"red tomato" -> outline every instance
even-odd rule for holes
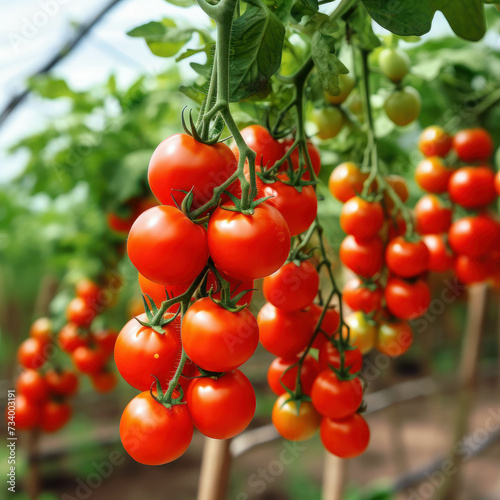
[[[50,433],[58,431],[68,423],[72,415],[72,408],[68,403],[52,401],[48,401],[41,407],[40,424],[41,430],[44,432]]]
[[[101,288],[98,284],[93,281],[89,279],[82,279],[76,284],[75,289],[76,296],[84,300],[91,305],[98,305],[101,293]]]
[[[279,211],[268,204],[264,203],[255,207],[253,215],[246,215],[242,213],[224,209],[232,204],[223,205],[217,209],[209,220],[207,233],[210,255],[218,269],[236,279],[245,280],[251,280],[265,277],[279,269],[287,259],[290,249],[290,232],[285,220]]]
[[[215,372],[224,372],[232,370],[240,366],[248,360],[254,352],[259,342],[259,330],[257,321],[253,315],[247,308],[237,312],[230,312],[207,297],[196,301],[188,310],[183,319],[181,328],[182,344],[186,353],[193,362],[205,370]]]
[[[301,262],[298,266],[293,262],[289,262],[283,266],[277,271],[264,279],[263,286],[263,291],[265,299],[275,306],[285,311],[290,311],[302,309],[310,305],[318,293],[319,283],[319,274],[309,260]]]
[[[40,421],[40,409],[37,402],[34,401],[30,398],[19,393],[15,398],[15,426],[16,430],[30,430],[38,426]],[[7,406],[6,411],[6,417],[9,417],[8,412],[9,410]]]
[[[143,326],[135,318],[128,321],[120,332],[116,341],[114,353],[116,365],[120,373],[127,383],[139,390],[148,390],[155,381],[154,376],[158,378],[162,384],[170,381],[174,374],[181,356],[180,322],[178,318],[167,325],[163,326],[164,333],[160,334],[151,328]],[[145,323],[147,319],[146,314],[142,314],[137,318]]]
[[[248,378],[238,369],[227,373],[217,379],[206,377],[193,380],[189,386],[186,396],[187,405],[195,427],[204,435],[214,439],[229,439],[243,432],[250,423],[255,413],[256,401],[254,390]]]
[[[447,232],[452,223],[452,210],[444,206],[441,201],[437,196],[430,194],[423,196],[417,203],[415,207],[416,229],[421,234],[438,234]]]
[[[50,393],[55,396],[72,396],[77,392],[79,383],[77,375],[73,372],[69,370],[55,371],[57,370],[48,370],[45,375],[45,379]]]
[[[319,428],[321,421],[321,417],[309,401],[301,401],[300,406],[294,400],[288,401],[291,397],[287,394],[282,394],[276,401],[273,407],[272,414],[272,420],[275,427],[281,436],[290,441],[303,441],[312,438]]]
[[[360,310],[367,314],[376,311],[380,309],[383,296],[383,291],[378,283],[372,283],[366,284],[358,277],[353,277],[345,285],[342,292],[342,296],[345,304],[354,311]]]
[[[114,373],[105,371],[103,372],[94,373],[91,377],[91,382],[94,389],[99,393],[108,393],[112,391],[116,386],[118,381],[117,377]]]
[[[167,408],[162,404],[154,400],[149,391],[145,391],[138,395],[128,404],[123,413],[120,422],[120,438],[125,449],[132,458],[138,462],[147,465],[161,465],[172,461],[180,457],[188,449],[193,433],[193,424],[186,404],[180,404]]]
[[[493,276],[494,272],[488,255],[476,258],[472,258],[465,255],[458,255],[455,261],[455,273],[459,281],[467,285],[483,282],[487,280]]]
[[[413,333],[411,327],[407,322],[382,322],[379,326],[376,347],[382,353],[392,357],[396,357],[405,353],[410,347],[413,341]]]
[[[298,370],[298,364],[289,370],[288,368],[299,361],[298,355],[290,358],[275,358],[269,367],[267,374],[268,383],[271,389],[276,395],[280,395],[286,392],[281,383],[281,382],[290,390],[295,391],[296,387],[296,382]],[[319,372],[319,364],[312,356],[307,354],[302,364],[300,377],[301,385],[301,389],[304,394],[309,395],[314,381]]]
[[[107,223],[111,230],[125,236],[127,235],[138,216],[148,209],[158,205],[157,199],[151,198],[143,199],[141,198],[133,198],[126,203],[125,205],[129,215],[124,216],[113,213],[107,213]]]
[[[311,396],[312,402],[315,408],[321,415],[336,419],[342,419],[354,413],[360,406],[363,399],[363,389],[360,379],[357,377],[351,380],[340,380],[332,370],[328,369],[321,372],[315,380],[312,387]]]
[[[309,228],[316,218],[317,210],[317,198],[313,186],[302,186],[299,191],[294,187],[280,181],[283,180],[288,180],[288,177],[281,175],[279,180],[271,184],[265,184],[263,196],[273,196],[266,202],[276,208],[284,217],[289,228],[291,236],[295,236],[304,232]]]
[[[323,371],[331,368],[340,369],[341,365],[341,358],[338,349],[330,342],[325,342],[319,352],[319,357],[318,359],[320,367]],[[357,347],[344,351],[344,366],[349,368],[349,372],[353,374],[357,373],[362,370],[363,360],[362,353],[358,347]]]
[[[414,277],[428,270],[430,257],[429,252],[425,244],[422,240],[414,241],[407,241],[402,237],[398,237],[390,241],[386,249],[386,263],[390,271],[399,276],[407,278]]]
[[[323,418],[320,429],[320,435],[322,443],[329,452],[341,458],[353,458],[362,454],[368,446],[370,438],[370,431],[366,422],[362,416],[356,413],[342,420],[334,420],[327,418]]]
[[[452,224],[448,234],[449,244],[455,253],[465,255],[469,257],[476,258],[486,254],[496,249],[500,244],[500,224],[496,221],[487,215],[478,215],[474,216],[463,217]]]
[[[497,195],[500,195],[500,171],[495,174],[495,188]]]
[[[308,142],[307,147],[313,170],[317,176],[321,169],[321,162],[319,150],[312,143]],[[289,158],[292,162],[293,167],[294,171],[298,171],[300,167],[299,162],[299,149],[298,147],[294,149]],[[282,141],[284,149],[284,154],[288,151],[294,142],[293,138],[289,139],[286,139]],[[310,176],[306,162],[306,160],[304,157],[304,174],[302,175],[302,179],[309,180]],[[286,161],[280,170],[286,170],[288,166]]]
[[[259,327],[260,341],[264,348],[276,356],[287,358],[294,356],[304,349],[310,340],[314,330],[314,319],[311,310],[305,310],[286,312],[275,307],[270,303],[266,303],[259,312],[257,319]]]
[[[93,349],[88,346],[80,346],[73,352],[71,357],[76,368],[80,373],[88,374],[89,375],[98,372],[104,365],[107,359],[105,353],[99,349]]]
[[[87,336],[81,334],[77,325],[73,323],[67,323],[59,332],[57,341],[60,347],[64,352],[71,353],[76,349],[81,346],[87,345]]]
[[[351,198],[361,193],[363,189],[363,183],[368,177],[368,173],[361,173],[361,172],[358,166],[351,162],[345,162],[335,167],[330,176],[329,181],[329,189],[332,195],[341,202],[346,202]]]
[[[95,343],[102,351],[105,355],[109,355],[113,353],[116,340],[118,336],[118,332],[112,329],[102,329],[92,333],[92,338]]]
[[[46,399],[48,395],[48,387],[44,376],[35,370],[29,369],[27,370],[23,370],[16,381],[16,386],[17,394],[21,394],[33,401],[42,401]]]
[[[147,278],[157,283],[179,284],[193,281],[201,272],[204,268],[208,258],[207,234],[203,226],[195,224],[178,209],[170,206],[158,206],[150,209],[139,216],[133,225],[127,241],[127,248],[130,259],[139,272]]]
[[[245,290],[250,290],[238,300],[237,305],[250,304],[252,299],[254,286],[254,280],[244,280],[236,279],[223,273],[224,272],[219,271],[223,279],[230,283],[229,284],[232,299],[233,298]],[[213,272],[210,270],[207,276],[207,281],[206,288],[207,292],[212,288],[215,290],[219,289],[217,280]],[[221,300],[221,289],[220,291],[212,293],[212,297],[218,300]]]
[[[83,299],[79,297],[75,297],[75,298],[71,300],[67,306],[66,311],[66,316],[68,321],[82,328],[88,328],[97,314],[95,307],[91,305]]]
[[[188,192],[193,188],[193,208],[200,207],[212,198],[214,188],[222,184],[236,171],[237,161],[231,149],[225,143],[217,143],[213,145],[208,145],[198,142],[192,137],[186,134],[174,134],[161,142],[154,152],[149,163],[148,176],[149,185],[154,195],[163,205],[180,206],[185,195],[182,191]]]
[[[483,161],[487,160],[492,156],[494,145],[491,135],[484,129],[480,128],[460,130],[454,137],[453,142],[453,146],[458,156],[461,160],[466,162]]]
[[[35,338],[45,344],[49,343],[51,341],[52,331],[52,323],[50,319],[45,317],[41,317],[33,322],[30,328],[29,335],[31,338]]]
[[[415,179],[417,183],[422,189],[431,193],[443,193],[447,192],[449,180],[454,171],[453,169],[447,167],[442,160],[436,156],[432,156],[421,161],[417,166],[415,173]]]
[[[457,169],[451,177],[449,183],[449,194],[452,201],[466,208],[470,209],[479,208],[487,205],[496,199],[497,195],[495,188],[495,174],[489,167],[483,166],[478,167],[464,167]]]
[[[453,145],[453,137],[448,134],[440,127],[433,125],[435,126],[430,126],[424,129],[420,135],[418,143],[419,150],[426,156],[431,157],[435,156],[440,157],[445,157],[450,151]]]
[[[453,253],[448,247],[443,235],[435,234],[431,234],[423,236],[423,240],[429,251],[430,257],[428,269],[433,272],[443,273],[453,268],[455,259]]]
[[[271,136],[270,132],[264,127],[260,125],[251,125],[241,130],[240,132],[247,146],[257,154],[255,162],[257,166],[263,166],[269,168],[282,158],[285,152],[282,144]],[[234,142],[231,148],[236,157],[239,158],[239,150]]]
[[[19,364],[24,368],[37,370],[45,364],[47,357],[46,344],[35,338],[28,338],[21,343],[17,352],[17,359]]]
[[[349,235],[341,242],[339,255],[342,263],[356,274],[367,278],[372,277],[382,271],[384,253],[383,242],[381,238],[377,236],[367,241],[359,242],[353,235]]]
[[[326,341],[330,337],[335,334],[338,330],[340,322],[340,316],[336,309],[329,307],[326,312],[321,323],[320,331],[316,336],[311,347],[319,349]],[[320,306],[316,304],[311,304],[310,311],[312,312],[314,321],[313,321],[315,329],[325,306]]]
[[[414,319],[425,314],[430,304],[431,298],[431,294],[428,286],[425,281],[420,279],[412,282],[393,277],[388,279],[385,291],[385,295],[386,305],[389,311],[396,317],[403,320],[407,320]]]
[[[160,307],[163,301],[167,300],[167,292],[169,299],[184,294],[188,289],[191,284],[191,282],[182,283],[174,285],[169,285],[157,283],[150,280],[140,273],[138,275],[138,279],[142,294],[150,297],[158,308]],[[175,304],[166,311],[171,312],[177,312],[180,306],[179,304]]]
[[[369,202],[357,196],[351,198],[343,205],[340,216],[340,223],[341,227],[347,234],[352,235],[359,241],[364,241],[369,240],[375,236],[382,228],[384,221],[384,213],[381,205],[377,202]]]

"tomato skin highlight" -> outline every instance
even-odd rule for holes
[[[273,196],[266,202],[277,209],[284,217],[290,231],[291,236],[295,236],[304,232],[309,228],[316,218],[317,210],[317,198],[313,187],[307,185],[302,187],[300,192],[294,187],[279,180],[271,184],[266,184],[263,190],[265,196]],[[287,180],[283,175],[280,179]]]
[[[264,127],[260,125],[251,125],[242,129],[240,132],[247,146],[255,152],[257,156],[255,160],[256,166],[263,166],[269,168],[273,166],[278,161],[283,157],[285,152],[282,144],[271,136],[270,132]],[[237,159],[239,156],[239,152],[236,144],[233,144],[231,148]]]
[[[428,195],[424,195],[417,203],[415,207],[416,230],[420,234],[440,234],[448,231],[452,222],[452,209],[445,207],[437,196],[430,194]]]
[[[231,312],[216,304],[208,297],[196,301],[188,310],[183,319],[181,329],[182,343],[186,353],[195,364],[208,371],[217,372],[224,372],[232,370],[240,366],[248,360],[254,352],[259,342],[259,328],[256,319],[248,309],[244,309],[238,312]]]
[[[409,71],[411,62],[408,54],[398,47],[389,47],[384,49],[379,53],[378,62],[382,73],[393,82],[400,82]]]
[[[497,196],[495,188],[495,174],[489,167],[483,166],[478,167],[463,167],[456,170],[450,178],[448,187],[451,200],[465,208],[471,209],[483,207],[489,204],[495,200]]]
[[[175,201],[180,207],[185,196],[182,191],[188,192],[193,188],[193,208],[198,208],[211,199],[214,189],[225,181],[236,171],[237,161],[231,149],[225,144],[220,142],[213,145],[207,145],[196,141],[193,137],[182,133],[169,136],[158,145],[151,158],[148,171],[148,179],[152,192],[163,205],[175,206]]]
[[[339,256],[342,263],[356,274],[367,278],[372,277],[381,271],[383,266],[384,247],[382,239],[377,236],[369,240],[361,242],[357,241],[354,236],[348,235],[342,242],[340,246]]]
[[[270,303],[266,303],[261,309],[257,318],[259,329],[260,341],[263,347],[274,355],[279,357],[288,358],[296,355],[305,348],[310,340],[314,330],[314,319],[311,310],[305,310],[286,312],[277,308]]]
[[[450,177],[454,174],[454,170],[445,166],[441,158],[436,156],[432,156],[421,161],[417,166],[415,172],[415,179],[418,185],[425,191],[432,193],[441,194],[447,192]]]
[[[29,335],[31,338],[35,338],[45,344],[49,343],[51,341],[52,329],[52,323],[50,319],[45,317],[41,317],[33,322],[30,328]]]
[[[299,356],[289,358],[275,358],[269,367],[267,374],[267,380],[270,388],[278,396],[286,392],[281,383],[282,382],[289,389],[294,391],[296,387],[296,382],[298,366],[293,367],[283,374],[288,368],[299,361]],[[304,394],[309,395],[314,381],[320,370],[319,364],[312,356],[307,354],[302,365],[300,378],[301,382],[301,389]]]
[[[500,241],[500,225],[497,221],[485,214],[484,215],[470,216],[464,217],[454,222],[450,228],[448,235],[448,240],[451,247],[455,253],[467,256],[473,258],[478,258],[498,248]]]
[[[297,412],[297,402],[293,401],[286,402],[290,398],[289,394],[282,394],[276,401],[273,407],[272,414],[272,420],[275,427],[281,436],[290,441],[302,441],[310,439],[316,434],[321,422],[321,416],[314,408],[311,402],[307,401],[302,401]]]
[[[65,352],[70,353],[74,352],[78,347],[87,345],[87,338],[80,334],[79,328],[76,324],[72,323],[68,323],[63,326],[58,335],[57,342],[61,349]]]
[[[178,284],[192,281],[201,273],[208,259],[208,250],[206,230],[200,225],[193,223],[177,208],[169,206],[158,206],[150,209],[140,215],[131,228],[127,242],[127,250],[130,259],[139,272],[150,280],[159,283]]]
[[[411,320],[423,315],[428,309],[431,299],[431,294],[428,285],[421,279],[411,282],[394,277],[388,279],[385,291],[385,295],[386,305],[389,311],[396,317],[403,320]]]
[[[362,416],[356,413],[342,420],[334,420],[327,418],[323,418],[320,428],[320,435],[322,443],[329,452],[341,458],[355,458],[364,452],[368,446],[370,438],[370,431],[368,425]]]
[[[351,380],[339,380],[336,374],[332,370],[328,369],[321,372],[315,380],[312,387],[311,396],[312,402],[315,408],[321,415],[336,419],[342,419],[354,413],[360,407],[363,397],[363,392],[361,383],[358,377]]]
[[[93,305],[91,305],[85,300],[80,297],[76,297],[69,302],[66,311],[66,315],[68,322],[73,323],[82,328],[88,328],[96,316],[97,315],[97,311]]]
[[[255,413],[256,403],[255,393],[249,379],[239,370],[234,370],[217,379],[206,377],[195,379],[190,383],[186,396],[187,405],[195,427],[204,435],[214,439],[229,439],[243,432],[250,423]]]
[[[441,273],[448,271],[454,267],[455,258],[452,252],[448,247],[444,239],[443,235],[437,234],[429,234],[423,236],[423,240],[429,251],[430,257],[428,269],[431,271]]]
[[[381,287],[377,284],[364,285],[362,280],[358,277],[352,277],[345,285],[342,292],[342,296],[345,303],[354,311],[361,311],[368,314],[381,308],[383,293]]]
[[[453,145],[453,138],[440,127],[438,126],[430,126],[425,128],[420,135],[418,143],[419,150],[427,157],[445,157],[450,151]]]
[[[287,263],[274,273],[264,279],[263,286],[263,291],[265,299],[275,306],[285,311],[289,311],[298,310],[306,307],[312,303],[318,292],[319,284],[319,276],[315,267],[307,260],[301,262],[299,266],[292,262]]]
[[[138,395],[128,404],[123,413],[120,422],[120,437],[123,445],[128,454],[137,462],[147,465],[160,465],[168,463],[180,457],[188,449],[193,433],[193,424],[186,404],[175,405],[168,409],[163,405],[154,400],[148,390]]]
[[[329,181],[329,189],[332,195],[338,200],[342,202],[346,202],[351,198],[361,193],[363,189],[363,183],[368,177],[368,173],[361,173],[361,171],[357,165],[351,162],[344,162],[335,167],[330,176]]]
[[[484,161],[488,160],[492,156],[494,145],[491,136],[487,131],[481,128],[476,128],[472,129],[467,129],[459,131],[453,138],[453,146],[460,159],[465,162]]]
[[[19,347],[17,353],[17,359],[19,364],[23,367],[29,369],[37,370],[45,364],[47,358],[46,353],[46,344],[37,339],[30,337],[22,342]]]
[[[271,274],[279,269],[287,259],[290,249],[290,232],[284,218],[278,210],[265,202],[255,207],[253,215],[246,215],[239,212],[224,210],[224,206],[231,206],[231,204],[223,205],[215,210],[209,221],[207,235],[210,254],[217,268],[236,279],[245,280],[252,280],[262,278]]]
[[[369,202],[357,196],[349,199],[342,207],[340,218],[340,225],[344,232],[355,237],[359,241],[364,241],[369,240],[375,236],[382,228],[384,221],[384,215],[382,207],[379,202]]]
[[[165,333],[161,334],[148,327],[143,326],[135,318],[128,321],[120,332],[116,341],[114,353],[115,361],[118,370],[127,383],[141,391],[148,390],[155,381],[154,376],[158,378],[162,384],[169,382],[174,374],[181,356],[181,344],[179,318],[164,326]],[[146,313],[137,317],[142,321],[147,321]]]
[[[401,277],[408,278],[417,276],[428,270],[430,255],[425,243],[421,240],[415,242],[406,240],[402,237],[398,237],[390,241],[386,249],[386,260],[387,266],[391,272]]]
[[[382,353],[392,357],[396,357],[402,355],[411,347],[413,340],[413,333],[410,325],[406,322],[382,322],[379,326],[378,331],[376,348]]]
[[[321,349],[320,347],[318,361],[321,369],[325,370],[333,368],[340,369],[341,363],[340,353],[331,342],[325,342]],[[344,351],[345,359],[344,367],[350,367],[348,371],[352,374],[362,371],[363,359],[362,354],[359,348],[355,347],[354,349],[346,350]]]

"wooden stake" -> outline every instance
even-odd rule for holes
[[[477,284],[469,287],[467,318],[458,375],[461,390],[459,396],[453,443],[449,455],[449,459],[455,468],[448,468],[456,472],[447,476],[444,484],[437,492],[436,498],[440,500],[451,500],[456,499],[460,480],[461,457],[455,444],[461,441],[467,432],[470,414],[473,404],[473,391],[476,380],[478,360],[482,333],[482,327],[485,314],[487,293],[487,284]]]
[[[325,451],[324,469],[322,495],[322,500],[342,500],[346,477],[347,461],[337,457]]]
[[[230,440],[217,440],[206,437],[202,460],[197,500],[225,500],[227,495],[230,471],[232,457],[229,450]]]

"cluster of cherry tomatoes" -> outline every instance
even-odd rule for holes
[[[354,311],[345,319],[350,328],[352,343],[365,354],[375,347],[380,351],[391,356],[400,356],[411,346],[413,336],[408,321],[424,314],[430,304],[430,290],[421,276],[427,269],[429,256],[425,243],[413,235],[407,238],[402,235],[406,232],[406,223],[401,214],[402,206],[409,196],[405,181],[399,176],[393,175],[374,181],[367,195],[363,195],[363,187],[368,178],[354,163],[348,162],[339,165],[333,170],[329,182],[330,191],[336,198],[344,203],[340,217],[341,228],[348,234],[340,246],[340,260],[349,269],[357,275],[348,280],[343,290],[343,302]],[[377,188],[382,181],[385,185]]]
[[[431,126],[423,131],[419,140],[419,150],[427,157],[418,164],[415,174],[415,178],[420,187],[428,193],[419,200],[415,207],[416,230],[422,235],[431,255],[429,269],[438,272],[453,270],[458,279],[465,284],[470,284],[498,278],[500,271],[500,224],[488,208],[496,199],[500,191],[500,176],[496,175],[488,163],[493,153],[493,141],[488,132],[481,128],[461,130],[453,137],[437,126]]]
[[[65,426],[72,416],[72,408],[67,400],[77,392],[79,384],[77,373],[70,369],[60,367],[54,358],[58,347],[70,355],[76,371],[90,376],[92,384],[96,391],[103,393],[111,391],[115,387],[117,380],[116,375],[107,368],[106,364],[112,354],[117,333],[112,330],[89,331],[91,321],[97,315],[102,289],[93,280],[85,279],[78,282],[75,288],[76,296],[67,306],[66,313],[68,322],[59,332],[55,339],[51,319],[44,317],[37,319],[31,326],[28,339],[22,342],[18,349],[17,358],[22,370],[16,382],[16,400],[15,425],[18,430],[26,430],[38,428],[44,432],[54,432]]]

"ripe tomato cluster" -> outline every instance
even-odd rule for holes
[[[44,432],[54,432],[65,426],[72,416],[72,408],[67,399],[76,394],[79,384],[77,372],[90,376],[93,387],[97,392],[104,393],[111,391],[116,385],[117,377],[106,365],[112,354],[117,333],[109,329],[90,332],[90,323],[97,313],[96,304],[103,289],[90,279],[83,279],[76,284],[75,290],[76,296],[68,305],[66,311],[68,322],[58,333],[55,339],[51,319],[44,317],[37,319],[31,326],[28,339],[22,342],[18,349],[17,358],[22,370],[16,382],[16,402],[15,425],[18,430],[27,430],[37,428]],[[57,347],[70,355],[76,371],[61,367],[53,360]]]
[[[466,284],[481,282],[489,279],[496,280],[500,275],[500,224],[489,208],[500,192],[500,174],[496,174],[488,164],[493,152],[493,140],[486,130],[479,128],[462,130],[451,136],[438,126],[430,126],[423,131],[419,140],[419,148],[425,157],[418,165],[415,174],[416,181],[423,190],[428,192],[418,202],[415,207],[416,230],[422,235],[430,253],[429,270],[439,272],[453,270],[460,281]]]
[[[400,176],[392,175],[372,181],[368,194],[363,194],[363,187],[369,175],[362,172],[356,164],[348,162],[338,165],[332,172],[329,182],[330,191],[343,204],[340,217],[341,228],[348,234],[341,244],[339,253],[341,262],[356,275],[348,280],[343,289],[343,301],[353,311],[346,319],[346,324],[350,327],[350,341],[365,354],[375,347],[381,352],[391,356],[400,356],[411,346],[413,336],[408,321],[424,314],[430,304],[430,291],[422,276],[428,269],[429,253],[424,243],[416,236],[405,237],[407,226],[401,212],[408,197],[406,182]]]
[[[268,369],[268,382],[271,389],[278,397],[272,410],[272,420],[279,433],[288,440],[301,441],[309,439],[320,429],[320,435],[325,448],[332,453],[343,458],[352,458],[362,453],[369,444],[369,428],[362,416],[356,412],[362,406],[363,388],[358,374],[362,365],[362,355],[359,349],[350,345],[347,338],[339,339],[340,316],[335,308],[323,307],[313,302],[318,293],[319,277],[317,270],[308,260],[288,262],[275,273],[264,279],[263,286],[264,297],[269,301],[261,308],[258,317],[261,344],[276,357]],[[313,356],[311,347],[318,356]]]

